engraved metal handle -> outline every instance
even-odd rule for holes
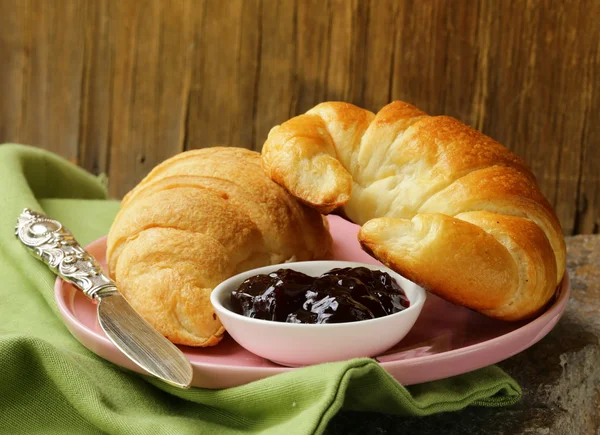
[[[15,234],[32,255],[46,264],[56,274],[66,281],[70,282],[82,291],[88,297],[92,299],[117,293],[116,283],[104,274],[101,267],[93,257],[79,245],[69,230],[63,227],[61,223],[42,214],[26,208],[18,218]]]

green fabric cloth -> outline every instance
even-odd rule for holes
[[[341,409],[380,412],[420,416],[461,409],[467,406],[503,406],[515,403],[522,396],[519,385],[498,367],[492,366],[454,378],[403,388],[376,363],[368,358],[304,368],[242,386],[218,391],[194,388],[184,391],[119,368],[90,352],[71,336],[59,316],[53,297],[54,276],[43,264],[31,257],[13,236],[17,217],[26,206],[44,212],[65,224],[84,245],[105,234],[118,208],[118,202],[107,200],[106,188],[99,179],[54,155],[34,148],[17,145],[1,145],[0,153],[0,433],[19,434],[54,433],[167,434],[322,434],[329,420]]]

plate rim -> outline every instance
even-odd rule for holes
[[[385,361],[378,361],[376,356],[373,360],[389,373],[389,369],[396,369],[455,359],[466,356],[477,359],[472,353],[478,354],[491,346],[496,347],[512,340],[514,336],[524,335],[523,342],[519,348],[514,348],[512,353],[503,353],[490,362],[483,364],[474,364],[478,367],[465,371],[461,369],[452,375],[437,377],[433,375],[425,382],[446,378],[487,366],[504,360],[527,349],[547,335],[554,327],[565,311],[570,295],[570,276],[566,268],[563,278],[557,288],[558,295],[542,314],[513,330],[493,338],[467,346],[438,353]],[[74,325],[106,346],[113,348],[118,351],[106,336],[89,327],[75,316],[72,308],[77,290],[58,276],[55,281],[54,290],[55,299],[62,317],[68,317],[67,327],[74,337],[80,342],[79,338],[71,329],[68,323]],[[271,376],[297,369],[294,367],[242,365],[232,365],[190,360],[191,365],[198,369],[213,369],[224,370],[241,374],[257,374],[263,377]],[[86,249],[92,249],[99,244],[106,244],[107,236],[105,235],[86,245]],[[118,365],[123,365],[103,356],[83,343],[80,343],[85,347],[102,358]],[[144,371],[132,365],[123,367],[142,373]],[[178,345],[184,354],[193,347]],[[529,328],[532,332],[523,333],[524,328]],[[91,299],[89,303],[96,304]],[[412,383],[403,383],[404,386]],[[552,326],[544,329],[548,325]]]

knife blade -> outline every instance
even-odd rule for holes
[[[115,282],[104,274],[99,264],[75,239],[69,230],[59,222],[33,210],[25,209],[18,218],[15,235],[33,256],[45,263],[54,273],[80,290],[89,298],[97,301],[97,314],[99,323],[109,340],[130,360],[150,374],[172,385],[182,388],[190,388],[193,374],[191,365],[183,353],[173,344],[164,337],[134,310],[118,290]]]

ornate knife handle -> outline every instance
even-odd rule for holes
[[[31,254],[43,262],[56,274],[66,281],[70,282],[82,291],[88,297],[92,299],[109,295],[117,292],[116,283],[104,274],[101,267],[93,257],[79,245],[69,230],[63,227],[61,223],[42,214],[26,208],[18,218],[15,234]]]

